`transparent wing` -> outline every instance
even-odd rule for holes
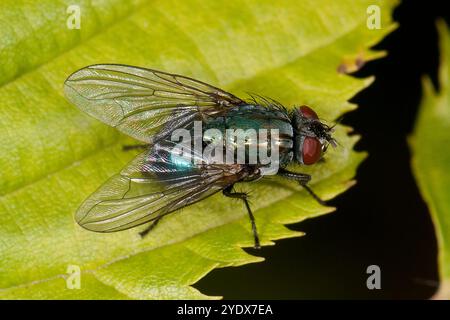
[[[130,66],[105,64],[88,66],[73,73],[65,82],[65,93],[67,98],[81,110],[98,119],[141,141],[151,143],[175,129],[189,123],[205,114],[211,115],[226,111],[231,106],[242,104],[242,100],[227,92],[202,82],[184,76]]]
[[[88,230],[100,232],[112,232],[131,228],[146,223],[164,215],[205,198],[246,177],[246,171],[237,165],[229,166],[225,164],[208,164],[199,156],[192,156],[199,163],[194,167],[184,170],[180,170],[180,158],[174,158],[171,152],[173,145],[164,140],[164,144],[158,143],[148,151],[142,153],[138,156],[119,174],[112,177],[83,203],[76,213],[75,218],[80,225]]]

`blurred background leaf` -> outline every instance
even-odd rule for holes
[[[60,298],[145,299],[208,298],[190,286],[212,269],[262,261],[240,249],[254,245],[250,226],[243,204],[217,195],[165,218],[145,240],[141,240],[135,229],[114,234],[98,234],[83,230],[73,220],[73,215],[80,203],[109,177],[119,171],[134,155],[120,150],[130,139],[80,112],[65,100],[62,89],[63,82],[70,73],[89,64],[116,63],[135,65],[183,74],[208,82],[242,96],[248,91],[270,96],[288,106],[310,104],[328,123],[355,107],[346,101],[370,83],[372,79],[356,79],[345,74],[356,70],[367,61],[384,55],[369,49],[396,26],[390,20],[395,1],[284,1],[282,5],[269,1],[100,1],[51,1],[31,2],[3,1],[0,5],[0,135],[3,142],[0,146],[0,296],[4,298]],[[295,184],[271,179],[238,187],[252,192],[252,203],[263,245],[273,244],[273,240],[301,235],[282,226],[332,211],[320,206]],[[322,198],[329,199],[349,188],[357,166],[365,155],[351,151],[358,137],[347,137],[349,128],[338,126],[336,135],[341,147],[328,151],[326,162],[303,170],[313,175],[313,187]],[[67,6],[76,4],[81,8],[81,30],[67,29]],[[81,267],[81,290],[68,290],[66,283],[69,264]],[[381,29],[369,29],[367,7],[377,3],[381,13]]]
[[[450,299],[450,153],[448,152],[450,143],[450,85],[449,81],[450,69],[450,34],[447,26],[443,20],[438,20],[437,26],[439,31],[441,64],[439,74],[439,92],[435,91],[429,77],[423,78],[423,96],[413,136],[409,139],[413,154],[412,163],[412,168],[422,194],[429,208],[435,228],[436,236],[438,243],[438,263],[441,281],[440,288],[435,297],[441,299]]]

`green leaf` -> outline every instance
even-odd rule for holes
[[[440,91],[436,92],[431,81],[427,76],[423,80],[423,95],[420,108],[413,135],[409,141],[413,153],[412,166],[418,185],[424,199],[428,205],[435,229],[438,245],[438,263],[441,281],[441,287],[436,297],[450,299],[450,155],[448,148],[450,141],[450,32],[443,20],[439,20],[437,24],[440,37],[440,49],[441,60],[439,76]]]
[[[282,1],[183,1],[47,1],[34,2],[1,1],[0,13],[0,153],[0,298],[68,298],[141,299],[216,298],[203,295],[191,285],[214,268],[240,265],[264,260],[248,254],[241,248],[254,245],[250,225],[243,203],[226,199],[219,194],[164,218],[148,237],[141,241],[137,229],[111,234],[99,234],[83,230],[73,220],[73,214],[82,201],[112,175],[118,172],[135,155],[121,150],[130,139],[82,113],[64,99],[62,87],[67,76],[79,68],[96,63],[119,63],[158,69],[194,77],[246,97],[245,92],[255,92],[275,98],[287,106],[310,104],[322,118],[331,122],[343,113],[355,108],[348,100],[370,83],[372,79],[356,79],[344,73],[355,70],[364,62],[384,55],[369,49],[395,27],[391,20],[391,13],[396,1]],[[334,209],[320,206],[295,184],[271,178],[265,181],[243,184],[239,188],[252,191],[252,204],[263,245],[272,245],[274,240],[302,235],[283,226],[329,212]],[[341,146],[327,153],[327,162],[301,170],[313,174],[312,188],[323,198],[330,199],[350,187],[357,166],[365,156],[352,150],[357,137],[346,136],[350,129],[338,125],[336,135]],[[66,6],[76,3],[81,6],[81,30],[71,30],[66,28]],[[367,28],[367,8],[375,2],[381,8],[381,30]],[[75,276],[67,273],[70,264],[81,268],[81,289],[68,289],[66,284]]]

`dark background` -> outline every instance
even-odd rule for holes
[[[435,23],[437,17],[443,16],[449,24],[450,14],[444,7],[445,1],[410,1],[406,0],[394,11],[394,18],[401,26],[374,48],[388,50],[388,57],[367,64],[354,76],[361,77],[376,75],[376,81],[368,88],[357,95],[352,101],[360,105],[358,110],[345,115],[343,123],[352,126],[362,137],[356,149],[369,151],[369,156],[358,169],[357,176],[358,184],[329,203],[338,208],[334,213],[302,222],[289,227],[308,233],[305,237],[277,241],[276,246],[248,252],[266,257],[266,262],[234,268],[216,269],[194,286],[208,295],[223,295],[225,299],[281,299],[350,298],[421,299],[428,298],[435,292],[438,283],[437,264],[437,245],[427,207],[421,198],[410,169],[410,154],[406,138],[412,131],[421,95],[421,77],[428,74],[437,85],[438,51],[437,34]],[[366,286],[366,267],[374,263],[381,268],[381,290],[368,290]]]

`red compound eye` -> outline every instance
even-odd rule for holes
[[[318,117],[315,111],[314,111],[309,107],[305,105],[299,108],[300,111],[303,116],[303,117],[311,119],[318,119]]]
[[[305,138],[302,145],[302,154],[303,164],[307,165],[311,165],[317,162],[320,158],[322,150],[322,146],[320,142],[317,138],[311,137],[305,137]]]

